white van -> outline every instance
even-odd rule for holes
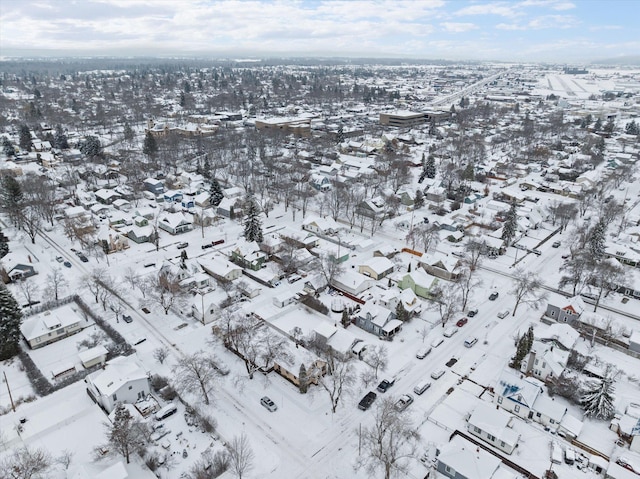
[[[160,421],[172,415],[177,412],[177,407],[172,403],[171,403],[159,410],[155,415],[156,420]]]
[[[478,339],[475,337],[468,337],[464,342],[464,346],[468,348],[470,348],[477,343]]]
[[[413,390],[415,394],[420,395],[426,391],[431,385],[430,381],[423,380],[415,386]]]

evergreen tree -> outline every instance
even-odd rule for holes
[[[2,139],[3,153],[8,157],[14,156],[16,153],[15,149],[12,143],[7,136],[3,136]]]
[[[521,366],[522,361],[530,352],[533,345],[533,341],[534,337],[533,332],[533,326],[530,326],[527,332],[521,336],[518,340],[516,349],[516,353],[509,365],[513,368],[519,370]]]
[[[259,216],[260,212],[257,204],[253,197],[248,197],[245,202],[246,206],[246,215],[244,223],[244,236],[247,241],[254,241],[261,243],[263,240],[262,224]]]
[[[133,140],[135,135],[133,130],[129,124],[130,123],[125,123],[123,130],[123,136],[124,140],[128,142],[132,142]]]
[[[640,129],[634,119],[631,122],[626,125],[625,129],[625,133],[631,135],[636,135],[640,134]]]
[[[503,228],[502,236],[501,237],[505,242],[507,246],[510,246],[516,234],[517,230],[517,219],[516,204],[514,201],[511,205],[510,209],[507,213]]]
[[[615,388],[613,385],[613,378],[606,374],[604,379],[597,381],[592,381],[588,386],[588,388],[582,396],[581,403],[587,417],[592,417],[599,419],[607,420],[613,417],[615,410],[613,404],[613,395]]]
[[[343,143],[345,139],[344,134],[343,126],[341,125],[340,125],[337,131],[336,139],[336,143],[339,144]]]
[[[69,148],[67,136],[65,135],[63,130],[61,126],[57,124],[56,128],[56,132],[54,137],[53,144],[54,148],[61,150]]]
[[[603,129],[605,132],[611,134],[615,129],[615,123],[611,117],[604,126]]]
[[[589,253],[593,259],[598,260],[602,258],[605,252],[606,226],[604,222],[601,219],[592,229],[590,233],[588,241]]]
[[[89,135],[85,137],[85,139],[80,145],[79,150],[85,155],[89,157],[95,157],[100,156],[102,151],[102,147],[100,141],[96,136]]]
[[[4,360],[15,356],[19,351],[19,344],[21,336],[20,327],[22,320],[22,313],[18,304],[10,292],[3,285],[0,289],[0,360]]]
[[[4,234],[0,228],[0,259],[8,254],[9,250],[8,239]]]
[[[345,328],[347,328],[351,322],[349,316],[347,309],[343,309],[342,313],[341,322],[342,326]]]
[[[158,146],[155,137],[148,131],[145,136],[143,147],[143,153],[149,157],[154,157],[158,150]]]
[[[298,379],[299,377],[299,389],[301,394],[305,394],[308,390],[309,380],[306,369],[303,362],[302,364],[301,362]]]
[[[206,180],[208,181],[212,181],[211,165],[209,160],[208,155],[205,154],[203,163],[201,173]],[[212,184],[212,188],[213,190],[213,186]]]
[[[224,197],[222,190],[217,180],[218,179],[213,178],[211,182],[210,195],[211,196],[210,201],[211,205],[218,206]]]
[[[404,307],[401,301],[399,301],[396,307],[396,318],[404,323],[408,321],[409,319],[409,314],[405,308]]]
[[[28,126],[23,124],[19,128],[19,145],[22,150],[26,151],[30,151],[32,146],[31,132]]]
[[[414,209],[418,209],[424,206],[424,196],[421,190],[417,189],[415,194],[414,205]]]
[[[600,131],[602,128],[602,120],[599,118],[598,118],[595,123],[594,126],[594,131]]]
[[[426,176],[431,179],[434,179],[436,176],[435,158],[433,155],[429,155],[427,159],[426,166],[425,165]]]
[[[20,183],[11,175],[4,175],[0,181],[0,207],[11,219],[14,225],[18,226],[21,224],[20,220],[24,197]]]
[[[131,454],[135,452],[143,449],[147,442],[148,430],[148,426],[134,418],[123,404],[119,403],[116,407],[112,423],[105,423],[106,432],[109,444],[113,450],[125,457],[127,464],[129,464]]]

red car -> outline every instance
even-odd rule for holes
[[[461,327],[468,323],[468,319],[467,317],[463,317],[457,321],[456,326]]]

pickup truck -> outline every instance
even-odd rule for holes
[[[363,411],[369,409],[377,397],[376,393],[372,391],[371,391],[366,394],[358,404],[358,408]]]
[[[410,394],[406,394],[401,396],[400,397],[396,402],[394,406],[394,408],[398,411],[404,411],[409,405],[413,403],[413,398]]]
[[[377,390],[382,393],[384,393],[391,387],[392,387],[395,382],[394,378],[390,380],[385,379],[377,386]]]

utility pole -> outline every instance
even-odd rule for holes
[[[4,379],[7,386],[7,388],[11,404],[13,412],[15,412],[15,404],[14,404],[11,392],[7,378],[6,373],[6,371],[3,371]]]

